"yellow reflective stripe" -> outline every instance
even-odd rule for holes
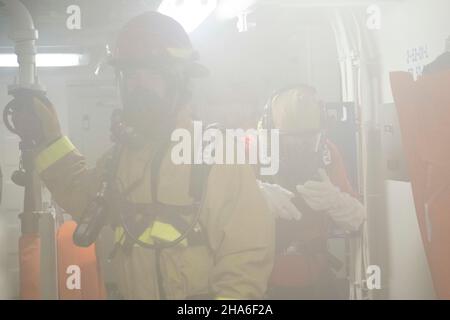
[[[177,240],[181,235],[172,225],[158,221],[155,221],[151,229],[151,237],[160,239],[166,241],[171,242]],[[187,242],[185,238],[180,244],[187,245]]]
[[[39,174],[41,173],[52,165],[59,160],[75,149],[75,147],[67,137],[63,136],[55,142],[38,154],[35,163],[37,171]]]
[[[150,244],[154,243],[153,239],[158,239],[170,242],[178,239],[181,235],[172,225],[156,221],[153,226],[148,228],[140,235],[139,240],[145,243]],[[124,235],[124,231],[122,227],[117,227],[115,230],[115,243],[119,242],[123,245],[125,237]],[[187,246],[187,241],[185,238],[180,244]]]
[[[150,227],[143,232],[139,238],[139,240],[143,242],[148,244],[152,244],[154,243],[152,238],[151,236],[151,232],[152,228]]]
[[[125,240],[125,236],[124,231],[122,227],[116,227],[115,232],[115,243],[121,242],[119,243],[122,244],[123,244]],[[151,228],[147,228],[141,235],[139,238],[140,241],[150,244],[153,244],[153,239],[152,239],[150,234],[151,232]]]
[[[191,49],[179,48],[167,48],[167,50],[171,56],[184,59],[189,58],[192,56],[193,52]]]

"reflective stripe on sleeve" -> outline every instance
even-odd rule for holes
[[[71,152],[76,148],[67,137],[63,136],[55,142],[45,149],[39,153],[36,159],[35,163],[37,171],[39,174],[41,173],[62,158]]]

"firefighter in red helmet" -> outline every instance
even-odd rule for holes
[[[98,161],[96,168],[88,169],[84,158],[67,137],[62,135],[54,109],[37,101],[34,110],[38,116],[32,119],[20,113],[13,116],[17,129],[28,121],[40,122],[36,129],[36,169],[60,206],[77,218],[84,231],[90,230],[89,213],[107,212],[108,222],[115,228],[116,246],[113,262],[117,269],[119,290],[125,299],[181,299],[199,297],[228,298],[263,298],[272,267],[274,251],[274,221],[258,188],[252,168],[246,165],[212,165],[207,171],[190,164],[175,165],[171,159],[171,146],[170,135],[176,127],[192,130],[192,123],[187,106],[190,97],[189,80],[205,74],[207,70],[196,62],[197,56],[185,31],[174,19],[155,12],[147,12],[131,20],[120,32],[111,62],[117,73],[123,105],[122,121],[115,121],[119,127],[114,130],[119,145]]]

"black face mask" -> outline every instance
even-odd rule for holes
[[[168,70],[155,69],[155,72],[163,76],[166,86],[164,94],[150,88],[136,87],[132,89],[127,89],[124,84],[124,77],[127,72],[133,73],[133,69],[125,69],[117,72],[123,107],[122,118],[124,126],[131,128],[137,135],[141,136],[141,140],[147,140],[159,139],[168,135],[174,128],[179,107],[187,101],[187,79],[183,78],[179,72]]]
[[[157,93],[147,90],[137,89],[130,92],[126,92],[122,94],[123,112],[123,120],[125,124],[132,127],[141,134],[146,135],[151,135],[160,131],[161,126],[163,126],[171,114],[171,108],[170,103],[161,97]]]
[[[323,167],[321,148],[317,152],[315,149],[315,143],[311,141],[296,142],[292,143],[280,140],[280,167],[278,175],[279,183],[285,188],[294,192],[297,185],[302,184],[309,180],[313,180],[319,168]]]
[[[181,87],[178,81],[167,74],[165,75],[166,91],[162,94],[150,88],[137,87],[130,90],[125,87],[122,76],[120,73],[119,82],[123,106],[122,119],[124,125],[131,128],[139,135],[143,137],[143,140],[151,140],[165,135],[174,128],[177,112],[177,108],[180,102],[179,98]]]

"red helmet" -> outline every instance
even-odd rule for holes
[[[172,18],[157,12],[146,12],[130,20],[120,32],[117,41],[112,61],[113,65],[119,68],[128,66],[143,67],[170,67],[176,65],[183,67],[187,75],[194,77],[198,77],[206,75],[208,71],[205,67],[197,63],[198,55],[193,48],[188,35],[181,25]]]

